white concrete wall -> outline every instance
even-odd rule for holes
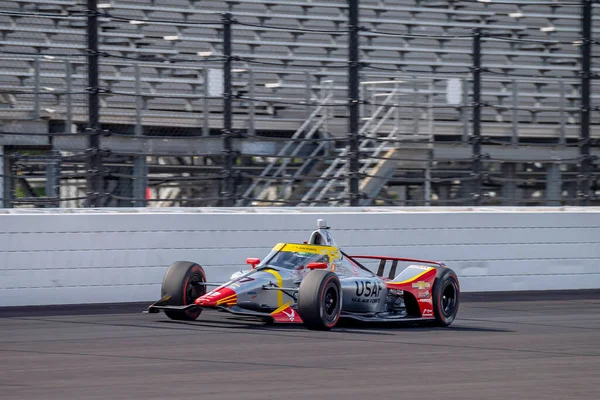
[[[355,209],[343,208],[257,209],[199,209],[37,210],[0,210],[0,306],[51,304],[149,301],[159,297],[161,279],[168,265],[177,260],[195,261],[204,266],[210,281],[226,280],[232,272],[245,268],[245,257],[263,257],[276,242],[300,242],[307,240],[318,218],[326,218],[338,243],[348,254],[401,256],[431,259],[445,262],[458,273],[463,291],[498,291],[600,288],[600,208],[561,209],[509,209],[371,208]]]

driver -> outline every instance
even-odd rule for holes
[[[337,247],[335,240],[331,236],[329,232],[330,227],[326,225],[328,223],[323,219],[317,219],[317,230],[313,231],[309,239],[308,244],[331,246]]]

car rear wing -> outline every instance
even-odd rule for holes
[[[441,267],[445,267],[444,263],[435,261],[418,259],[397,257],[379,256],[372,256],[352,255],[354,256],[347,256],[360,266],[366,269],[357,259],[379,260],[379,263],[376,275],[384,277],[385,268],[388,261],[392,261],[388,277],[389,279],[393,279],[396,275],[397,266],[399,262],[409,262],[427,264],[433,265]]]

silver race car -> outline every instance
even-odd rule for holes
[[[197,263],[184,261],[176,262],[169,266],[163,280],[160,300],[150,306],[147,312],[156,313],[162,310],[172,320],[196,320],[204,308],[212,308],[238,315],[254,317],[276,323],[303,323],[308,329],[329,330],[342,318],[376,322],[397,321],[432,321],[441,326],[448,326],[454,321],[459,307],[459,283],[456,274],[440,262],[385,256],[349,256],[339,248],[332,237],[325,220],[318,220],[318,226],[305,243],[278,243],[264,259],[250,258],[246,260],[251,269],[234,274],[228,283],[208,283],[203,268]],[[365,267],[360,261],[377,266],[376,274]],[[212,291],[207,291],[207,287],[215,287]],[[389,264],[388,274],[384,273]]]

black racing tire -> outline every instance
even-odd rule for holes
[[[315,270],[310,272],[305,276],[300,285],[298,295],[298,312],[306,328],[313,330],[329,330],[335,326],[339,320],[342,304],[342,296],[341,285],[338,276],[332,272],[321,270]]]
[[[434,314],[437,325],[445,327],[449,326],[455,319],[459,308],[460,288],[457,276],[456,276],[455,272],[448,268],[440,268],[434,282],[432,293],[433,306]]]
[[[206,282],[206,276],[202,267],[196,263],[184,261],[179,261],[170,265],[163,279],[161,290],[161,296],[170,295],[169,304],[174,305],[188,305],[193,303],[197,298],[206,293],[206,285],[194,285],[193,282]],[[176,320],[191,321],[196,320],[203,310],[199,307],[194,309],[185,311],[171,310],[164,310],[165,314],[172,320]]]

